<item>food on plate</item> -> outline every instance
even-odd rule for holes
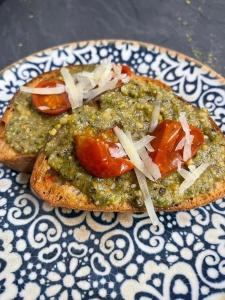
[[[43,147],[47,140],[48,133],[51,128],[55,126],[62,115],[71,110],[71,106],[68,95],[65,90],[64,80],[60,70],[55,70],[43,74],[34,79],[21,88],[21,90],[16,93],[5,112],[0,122],[0,161],[12,168],[19,171],[31,172],[35,160],[38,152]],[[94,69],[94,65],[85,65],[83,66],[72,66],[68,67],[72,75],[73,75],[82,71],[90,71]]]
[[[136,75],[128,68],[113,64],[108,61],[104,61],[91,72],[85,71],[72,76],[69,69],[61,70],[65,83],[67,95],[73,108],[72,113],[61,116],[50,131],[50,138],[38,156],[31,178],[32,189],[44,200],[55,206],[65,207],[85,210],[114,211],[142,211],[146,209],[154,225],[158,223],[154,208],[158,210],[173,211],[189,209],[203,205],[217,198],[225,195],[225,140],[222,133],[210,117],[206,109],[197,108],[184,101],[163,83],[157,80]]]

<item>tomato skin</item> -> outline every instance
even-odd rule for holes
[[[121,65],[122,69],[121,72],[124,74],[128,74],[126,75],[130,77],[134,74],[133,72],[129,66],[127,65]],[[119,80],[116,86],[117,87],[119,88],[123,86],[125,84],[120,80]]]
[[[151,143],[151,144],[155,150],[154,152],[150,153],[150,155],[154,162],[159,166],[162,177],[169,174],[177,169],[175,162],[177,159],[183,162],[183,149],[175,151],[177,145],[180,141],[185,135],[180,122],[169,120],[165,120],[158,125],[155,130],[151,134],[156,137]],[[204,142],[204,136],[200,129],[194,126],[190,126],[190,132],[194,137],[191,148],[192,148],[192,157],[195,155],[200,147]]]
[[[109,178],[123,175],[134,168],[133,164],[128,159],[124,158],[115,158],[111,157],[109,150],[110,147],[116,147],[115,143],[108,142],[98,137],[86,136],[82,135],[78,135],[74,137],[75,141],[75,155],[84,169],[86,169],[91,175],[102,178]]]
[[[69,110],[71,107],[68,97],[67,93],[65,92],[61,94],[45,95],[32,94],[32,102],[34,106],[39,112],[50,115],[58,115],[63,113]],[[45,80],[38,83],[37,88],[52,87],[56,87],[58,83],[59,84],[63,84],[65,83],[61,80],[57,79],[53,79],[49,80]],[[45,110],[41,109],[42,106],[46,106],[50,108]]]
[[[127,74],[129,77],[133,75],[133,71],[131,69],[128,65],[124,65],[123,63],[122,68],[121,72],[124,74]]]

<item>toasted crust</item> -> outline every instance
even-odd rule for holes
[[[36,194],[42,199],[55,207],[61,207],[89,211],[121,212],[138,212],[145,211],[145,208],[141,209],[135,208],[128,202],[121,203],[100,207],[95,205],[88,197],[73,186],[67,181],[59,177],[55,171],[48,165],[47,158],[45,154],[41,152],[38,157],[34,166],[31,178],[31,187]],[[197,197],[188,199],[182,203],[167,208],[161,207],[156,207],[156,211],[176,211],[189,210],[209,203],[225,195],[225,182],[217,184],[214,190],[206,194],[201,194]],[[160,86],[162,88],[169,89],[171,88],[158,80],[138,76],[134,76],[139,80],[150,81]],[[215,129],[220,132],[220,130],[211,118],[211,121]],[[220,136],[224,137],[222,131]]]
[[[26,172],[31,172],[37,155],[35,154],[25,154],[17,152],[6,142],[5,135],[5,130],[8,123],[13,113],[13,109],[12,104],[19,92],[17,92],[12,99],[4,114],[0,120],[0,162],[13,169],[17,171]],[[49,79],[54,78],[59,74],[59,70],[53,70],[55,71],[50,71],[40,75],[36,78],[32,80],[24,86],[35,87],[40,81]]]
[[[120,203],[101,207],[97,206],[84,194],[74,187],[67,181],[60,178],[57,174],[48,164],[46,155],[42,152],[41,152],[36,160],[31,177],[31,187],[35,194],[43,200],[49,203],[51,206],[88,211],[122,212],[141,212],[146,210],[144,209],[139,209],[131,206],[129,202]],[[154,208],[158,211],[178,211],[189,210],[209,203],[225,195],[225,182],[218,184],[215,190],[206,194],[201,194],[197,197],[193,199],[191,198],[178,205],[167,208],[159,207]]]

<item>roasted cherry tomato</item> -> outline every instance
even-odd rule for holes
[[[125,65],[121,65],[122,69],[121,71],[123,74],[127,74],[129,77],[132,76],[133,72],[129,66]],[[119,87],[123,86],[124,83],[120,80],[119,80],[117,84],[117,87]]]
[[[178,159],[183,162],[183,149],[175,151],[177,145],[180,141],[185,135],[185,134],[181,126],[180,122],[169,120],[165,120],[158,125],[155,130],[151,134],[156,137],[151,143],[155,151],[150,154],[151,157],[155,163],[159,166],[162,177],[170,173],[176,169],[176,165],[175,161]],[[196,154],[199,148],[204,142],[204,136],[200,129],[190,125],[190,132],[194,137],[192,144],[192,158]]]
[[[82,135],[76,135],[75,138],[75,153],[76,157],[85,170],[86,170],[92,175],[102,178],[107,178],[119,176],[133,169],[134,167],[132,163],[126,158],[114,158],[110,155],[109,148],[117,147],[115,143],[108,142],[105,140],[99,137],[86,136]]]
[[[53,115],[57,115],[67,111],[71,108],[71,106],[66,92],[65,92],[61,94],[45,95],[32,94],[32,102],[36,109],[41,112],[46,114]],[[35,87],[39,88],[50,87],[56,87],[58,83],[59,84],[63,84],[65,83],[61,80],[56,79],[52,80],[48,80],[42,81]]]
[[[122,65],[122,73],[124,74],[128,74],[126,75],[130,76],[134,73],[133,72],[131,69],[128,65]]]

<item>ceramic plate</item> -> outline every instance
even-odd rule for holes
[[[161,225],[156,228],[150,225],[147,214],[86,213],[86,212],[52,208],[35,197],[29,189],[29,175],[15,172],[1,165],[0,174],[0,299],[76,299],[127,299],[155,299],[203,299],[208,300],[225,299],[225,203],[222,199],[203,207],[185,212],[159,214]],[[225,132],[225,80],[211,69],[182,54],[150,44],[128,41],[103,41],[75,42],[39,52],[15,63],[3,70],[0,75],[0,110],[2,114],[9,101],[20,86],[42,73],[70,64],[80,64],[97,63],[108,56],[117,63],[130,64],[138,74],[156,77],[164,81],[185,99],[195,105],[207,108],[220,128]]]

